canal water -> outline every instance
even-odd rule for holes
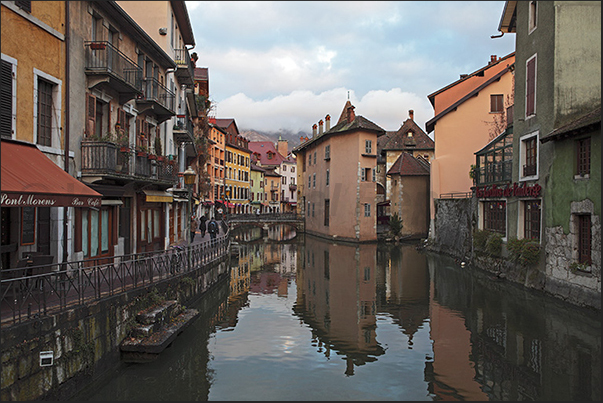
[[[73,400],[188,400],[261,400],[388,400],[411,401],[436,400],[557,400],[601,400],[601,320],[598,312],[583,310],[498,279],[472,267],[462,267],[450,258],[419,251],[414,244],[394,245],[370,244],[354,245],[334,243],[308,236],[301,237],[282,225],[263,237],[259,228],[237,231],[231,258],[231,276],[194,306],[203,312],[154,362],[143,364],[122,364],[100,383],[77,396]]]

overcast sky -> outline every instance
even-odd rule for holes
[[[208,67],[210,98],[216,106],[215,113],[218,118],[234,118],[239,129],[276,132],[282,129],[311,133],[313,125],[330,113],[333,120],[337,120],[349,95],[357,115],[361,115],[389,131],[397,130],[408,115],[408,109],[414,109],[414,121],[425,131],[425,123],[435,115],[426,96],[459,79],[460,74],[472,73],[486,65],[491,55],[504,56],[514,51],[515,34],[495,39],[505,1],[402,1],[398,2],[302,1],[186,1],[196,43],[194,50],[199,56],[197,67]]]

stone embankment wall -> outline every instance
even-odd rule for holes
[[[520,284],[531,289],[540,291],[572,304],[588,308],[601,309],[601,279],[600,254],[601,248],[600,233],[601,225],[597,215],[592,229],[596,235],[593,242],[593,263],[588,272],[571,269],[571,263],[577,259],[572,254],[574,249],[571,242],[572,234],[565,234],[561,228],[545,228],[543,247],[540,252],[540,262],[532,266],[523,265],[510,260],[504,242],[499,256],[488,256],[473,249],[473,231],[477,225],[477,202],[473,199],[435,200],[435,235],[429,238],[426,249],[451,256],[457,260],[494,274],[498,277]]]
[[[472,251],[472,232],[474,224],[475,211],[476,207],[473,198],[467,198],[465,199],[441,199],[435,200],[435,237],[430,239],[430,249],[437,252],[446,254],[458,259],[468,261],[471,259]]]
[[[187,274],[157,282],[147,287],[103,299],[90,305],[81,306],[53,316],[39,318],[3,329],[1,337],[2,350],[1,401],[46,400],[67,400],[120,362],[120,352],[119,345],[134,325],[137,313],[162,299],[173,299],[184,305],[192,303],[218,283],[228,278],[227,255],[221,260]],[[54,356],[52,366],[40,366],[40,352],[52,351]]]

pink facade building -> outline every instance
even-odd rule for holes
[[[293,150],[297,157],[298,187],[302,196],[298,201],[298,212],[305,215],[307,233],[332,239],[356,242],[369,242],[377,240],[377,224],[376,215],[377,193],[376,171],[377,165],[377,137],[385,133],[385,130],[362,116],[356,116],[353,105],[347,100],[337,124],[330,128],[330,116],[325,117],[326,125],[320,120],[318,133],[315,129],[312,137]]]

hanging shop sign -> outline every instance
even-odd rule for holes
[[[540,196],[542,188],[539,184],[529,185],[525,183],[521,185],[515,183],[502,187],[498,187],[498,185],[486,186],[476,186],[476,198],[489,198],[512,197],[536,197]]]

